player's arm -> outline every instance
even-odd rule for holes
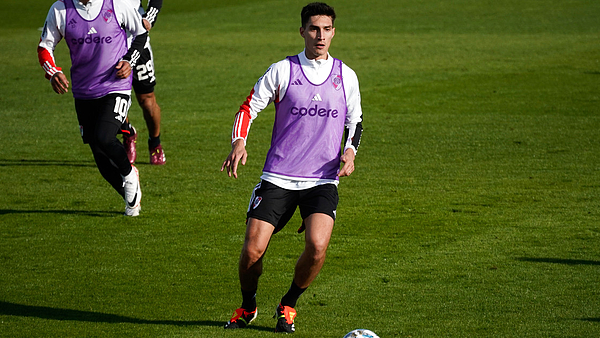
[[[126,31],[134,37],[130,47],[125,55],[120,60],[116,67],[117,71],[117,77],[122,78],[126,78],[131,75],[131,71],[136,65],[145,46],[148,37],[148,33],[144,27],[142,21],[141,16],[138,11],[131,7],[128,3],[118,2],[119,6],[115,6],[115,12],[118,10],[117,16],[120,24]],[[115,0],[115,5],[118,3]]]
[[[347,112],[345,124],[344,152],[340,159],[344,164],[338,175],[341,177],[350,175],[354,170],[354,160],[361,140],[363,128],[362,125],[362,114],[361,101],[358,80],[354,72],[347,68],[345,70],[344,84],[346,88],[346,99],[348,111]]]
[[[235,117],[231,138],[232,145],[232,149],[226,160],[223,163],[221,170],[222,172],[226,167],[228,175],[237,178],[237,168],[239,163],[245,165],[247,158],[245,147],[250,127],[253,121],[263,109],[265,109],[270,103],[278,100],[280,95],[284,95],[285,89],[282,92],[281,88],[286,88],[289,81],[289,63],[285,62],[279,62],[271,66],[267,71],[257,82],[252,89],[250,93],[240,107]]]
[[[144,19],[149,23],[150,27],[145,26],[148,31],[155,25],[157,18],[157,16],[160,11],[162,7],[162,0],[149,0],[148,3],[148,7],[143,16],[143,20]]]
[[[251,124],[261,111],[265,109],[270,103],[279,101],[285,94],[289,81],[289,64],[287,60],[284,60],[271,65],[265,73],[256,83],[245,100],[240,107],[235,117],[231,138],[232,143],[241,138],[246,143],[247,138]]]
[[[55,47],[61,40],[64,34],[64,14],[65,16],[64,4],[60,2],[56,2],[50,9],[45,22],[37,49],[39,63],[45,72],[45,77],[50,80],[51,86],[56,93],[63,94],[68,92],[69,82],[66,77],[62,72],[62,68],[57,66],[55,61],[54,54]]]

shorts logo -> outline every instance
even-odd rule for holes
[[[257,196],[254,200],[253,203],[252,208],[255,209],[258,207],[262,200],[262,197],[261,196]]]
[[[341,75],[337,75],[333,77],[332,82],[333,85],[335,90],[340,90],[342,86],[342,79]]]

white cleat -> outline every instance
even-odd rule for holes
[[[125,193],[125,216],[138,216],[141,209],[141,196],[142,198],[141,188],[139,180],[139,173],[136,167],[132,165],[132,171],[127,176],[123,176],[123,182]]]

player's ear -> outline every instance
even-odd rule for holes
[[[299,29],[300,35],[304,38],[305,27],[304,29],[304,27],[300,27]]]

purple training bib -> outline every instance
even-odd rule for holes
[[[125,79],[117,79],[115,68],[120,59],[127,53],[126,33],[120,26],[115,13],[112,0],[103,0],[102,8],[98,16],[92,20],[85,20],[80,16],[71,0],[64,0],[66,12],[65,40],[69,47],[72,64],[71,70],[72,88],[73,96],[78,99],[93,99],[105,96],[110,92],[131,90],[132,77]]]
[[[263,171],[297,178],[336,179],[339,171],[341,151],[341,142],[343,134],[347,108],[342,77],[342,62],[334,57],[334,63],[329,77],[322,84],[313,84],[308,80],[303,71],[298,56],[290,56],[288,59],[291,67],[289,84],[284,98],[279,102],[275,102],[276,113],[270,149],[268,153]]]

